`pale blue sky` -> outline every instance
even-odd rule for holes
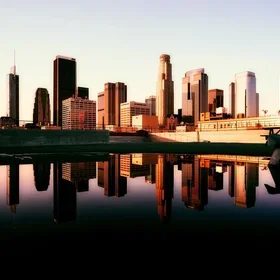
[[[53,61],[56,55],[63,55],[77,58],[77,85],[90,87],[90,99],[97,100],[97,93],[103,90],[105,82],[124,81],[128,86],[128,100],[144,101],[145,97],[155,94],[159,57],[162,53],[170,54],[173,67],[173,76],[175,91],[175,109],[181,108],[181,81],[186,71],[196,68],[204,67],[209,77],[209,88],[222,88],[225,92],[225,99],[228,100],[228,85],[234,78],[234,74],[248,70],[256,73],[257,81],[257,90],[260,94],[260,111],[267,108],[270,114],[276,114],[279,108],[279,59],[280,41],[279,37],[280,17],[280,0],[202,0],[198,1],[184,0],[73,0],[15,0],[11,1],[0,0],[0,101],[0,115],[5,115],[7,106],[6,76],[13,64],[13,50],[16,49],[16,59],[17,71],[20,76],[20,120],[32,120],[32,115],[35,92],[38,87],[45,87],[49,90],[52,106],[53,88]]]

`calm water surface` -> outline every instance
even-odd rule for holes
[[[187,248],[191,246],[200,247],[228,244],[249,248],[250,246],[269,247],[274,246],[280,235],[280,170],[268,168],[268,160],[260,157],[204,155],[195,156],[160,154],[111,154],[104,156],[104,161],[94,162],[78,162],[20,164],[16,163],[0,166],[0,241],[2,252],[11,250],[15,254],[24,254],[61,247],[93,248],[101,243],[116,244],[126,242],[144,243],[149,241],[160,242],[177,242]]]

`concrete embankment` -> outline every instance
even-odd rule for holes
[[[265,144],[266,140],[262,135],[267,135],[269,131],[265,131],[260,129],[261,130],[242,130],[208,131],[182,132],[168,132],[152,133],[149,135],[149,139],[154,142],[202,142],[207,141],[219,143],[254,143]]]
[[[230,143],[201,143],[191,142],[187,143],[179,142],[171,142],[167,143],[163,142],[158,143],[156,142],[130,143],[123,142],[125,143],[97,143],[89,145],[62,145],[42,146],[8,147],[0,147],[0,153],[12,154],[35,153],[76,153],[78,152],[83,153],[87,152],[112,153],[161,153],[184,154],[217,154],[240,155],[263,156],[271,156],[274,149],[263,144],[252,144]]]
[[[105,130],[32,130],[10,129],[0,130],[0,143],[1,151],[6,148],[19,148],[48,146],[57,147],[55,146],[76,145],[88,145],[96,143],[109,143],[109,131]]]

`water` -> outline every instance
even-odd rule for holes
[[[109,154],[95,162],[90,154],[88,162],[79,162],[78,158],[74,162],[36,163],[31,164],[23,162],[33,157],[29,155],[14,163],[0,166],[0,241],[2,254],[21,255],[33,254],[39,251],[47,252],[61,248],[73,250],[73,246],[82,251],[91,248],[95,249],[98,244],[121,244],[129,242],[144,243],[152,240],[154,245],[171,241],[187,248],[191,246],[198,248],[216,248],[225,244],[236,245],[240,249],[275,247],[280,233],[280,170],[267,168],[269,159],[260,157],[203,155],[190,156],[186,155],[152,154]]]

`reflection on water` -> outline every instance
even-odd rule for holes
[[[54,230],[58,229],[58,225],[76,222],[75,231],[94,231],[91,227],[97,228],[110,220],[110,231],[122,227],[124,231],[130,225],[140,223],[143,228],[149,224],[150,229],[157,225],[164,224],[174,225],[182,227],[187,226],[192,221],[200,221],[200,226],[206,221],[216,223],[219,217],[223,215],[223,220],[231,219],[235,221],[244,219],[261,222],[258,210],[249,213],[245,208],[261,209],[262,215],[266,215],[272,223],[278,221],[280,217],[280,189],[280,171],[275,167],[268,167],[268,160],[256,157],[234,156],[202,155],[140,154],[110,154],[104,162],[38,163],[31,165],[22,165],[14,164],[0,167],[0,182],[2,186],[6,180],[6,201],[9,206],[14,218],[27,227],[31,224],[34,231],[39,214],[42,226],[48,231],[50,227],[50,221],[57,226]],[[1,209],[0,220],[4,227],[9,227],[9,214],[0,200]]]

